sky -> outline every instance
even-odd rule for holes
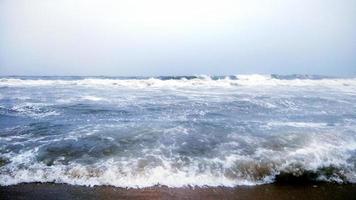
[[[121,76],[195,75],[205,74],[209,75],[260,74],[312,74],[342,76],[356,76],[356,0],[181,0],[0,0],[0,75],[98,75]]]

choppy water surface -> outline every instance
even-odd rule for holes
[[[201,76],[197,77],[116,78],[100,77],[0,77],[0,185],[9,185],[24,182],[53,182],[86,185],[111,185],[123,187],[143,187],[158,184],[173,186],[195,185],[202,186],[227,186],[260,184],[273,182],[281,174],[291,174],[297,176],[307,173],[317,180],[340,182],[356,182],[356,78],[331,78],[314,76],[240,75],[241,76],[218,77]]]

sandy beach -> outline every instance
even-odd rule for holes
[[[158,186],[141,189],[129,189],[106,186],[89,187],[81,186],[74,186],[65,184],[39,183],[29,183],[27,184],[21,184],[12,186],[0,187],[0,199],[6,200],[9,199],[35,199],[39,200],[44,199],[100,199],[104,200],[117,199],[205,199],[235,199],[239,200],[252,199],[258,200],[262,199],[269,200],[299,199],[318,200],[330,199],[337,200],[349,200],[356,199],[356,184],[342,184],[344,185],[332,184],[302,185],[289,185],[271,184],[256,186],[242,186],[233,188],[223,187],[189,188],[190,187],[180,188],[170,188],[163,186]]]

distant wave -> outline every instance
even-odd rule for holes
[[[267,86],[331,86],[356,87],[356,78],[335,78],[322,76],[300,75],[262,75],[255,74],[251,75],[219,76],[209,76],[205,75],[197,76],[171,76],[149,77],[63,77],[6,77],[0,78],[0,87],[17,87],[46,86],[51,86],[55,85],[60,86],[69,86],[73,85],[93,87],[107,86],[112,87],[137,87],[141,88],[148,87],[226,87],[249,86],[257,86],[255,85]]]
[[[162,80],[180,80],[203,79],[209,79],[213,80],[228,79],[235,80],[241,78],[241,77],[246,78],[261,77],[277,79],[283,80],[304,79],[316,80],[327,79],[351,79],[356,77],[351,77],[347,78],[319,75],[297,74],[284,75],[274,74],[240,74],[238,75],[217,76],[205,75],[194,75],[182,76],[184,75],[178,76],[150,76],[152,77],[146,76],[0,76],[0,78],[4,79],[8,78],[9,79],[34,80],[72,80],[95,79],[103,79],[124,80],[128,80],[133,79],[137,80],[150,79],[152,78]]]

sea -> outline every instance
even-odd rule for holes
[[[171,187],[200,186],[221,186],[232,187],[242,185],[254,185],[293,181],[348,183],[356,183],[356,78],[329,77],[312,75],[269,75],[251,74],[249,75],[214,76],[109,77],[101,76],[90,77],[66,76],[33,77],[9,76],[0,77],[0,185],[4,186],[31,182],[44,182],[91,186],[102,185],[130,188],[139,188],[160,185]]]

